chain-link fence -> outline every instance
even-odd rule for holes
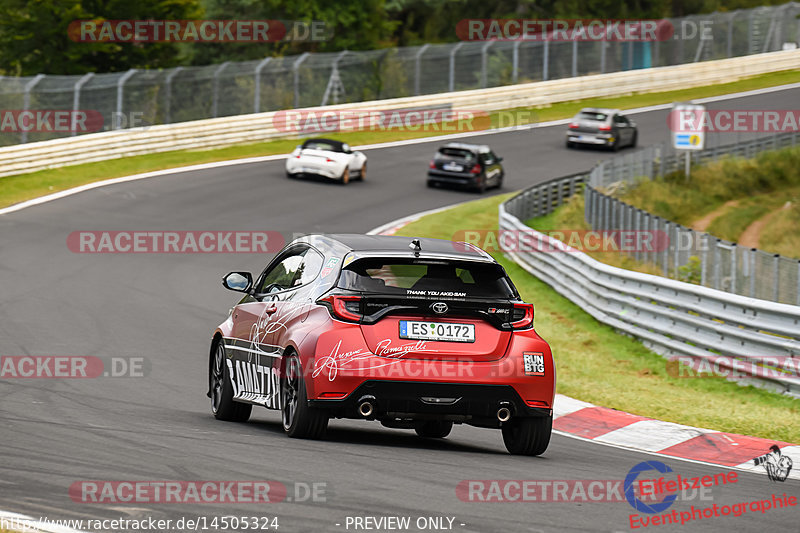
[[[21,111],[42,110],[90,110],[103,118],[93,131],[179,122],[293,108],[411,96],[481,88],[726,58],[780,50],[800,43],[800,4],[793,2],[784,5],[670,19],[675,34],[669,40],[650,42],[586,41],[511,41],[463,42],[357,52],[309,54],[206,66],[75,76],[0,77],[0,109]],[[0,145],[16,144],[84,133],[80,127],[52,130],[24,127],[0,127]]]
[[[656,265],[665,276],[733,293],[787,304],[800,305],[800,261],[755,249],[741,246],[669,221],[627,204],[609,195],[599,192],[598,188],[614,189],[622,183],[634,184],[638,180],[658,177],[683,168],[683,155],[664,145],[656,145],[625,156],[616,157],[598,164],[590,173],[585,191],[585,218],[593,228],[607,230],[621,230],[650,233],[654,242],[666,243],[664,246],[635,246],[633,250],[623,252],[639,261]],[[760,138],[692,153],[694,163],[704,163],[728,156],[753,157],[759,152],[800,145],[800,131]]]

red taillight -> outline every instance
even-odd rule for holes
[[[330,163],[334,162],[334,160],[330,158],[326,158],[326,162],[329,163]]]
[[[579,123],[575,122],[573,122],[569,124],[569,129],[576,129],[580,127]]]
[[[526,400],[526,404],[532,407],[539,407],[548,408],[550,405],[546,402],[542,401],[530,400]]]
[[[320,299],[316,302],[327,307],[333,318],[348,321],[357,322],[361,320],[362,316],[359,311],[361,297],[355,296],[330,295]]]
[[[531,304],[514,304],[514,308],[512,313],[511,326],[514,329],[524,329],[532,326],[534,317],[534,306]]]
[[[611,131],[611,126],[609,125],[602,125],[597,128],[601,131]]]
[[[435,161],[433,160],[432,159],[429,165],[429,168],[434,169],[436,168]]]
[[[295,156],[295,157],[299,159],[300,157],[301,159],[301,155],[299,154]]]
[[[473,174],[478,174],[481,172],[481,168],[479,164],[475,164],[470,171]]]
[[[345,392],[325,392],[321,394],[320,393],[320,398],[323,399],[340,399],[345,397],[349,393]]]

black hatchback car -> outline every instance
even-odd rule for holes
[[[481,192],[485,191],[488,187],[501,187],[504,175],[504,170],[501,164],[502,158],[493,153],[490,146],[458,143],[449,143],[439,148],[429,166],[427,184],[431,187],[441,185],[469,188]]]

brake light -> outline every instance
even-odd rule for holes
[[[609,131],[611,130],[611,126],[609,125],[605,125],[605,124],[600,126],[597,128],[601,131]]]
[[[361,296],[355,296],[330,295],[316,301],[318,303],[327,307],[332,317],[336,319],[347,321],[357,322],[361,320],[362,316],[360,312],[360,304]]]
[[[481,172],[481,168],[479,164],[475,164],[470,171],[473,174],[478,174]]]
[[[548,408],[550,405],[546,402],[542,401],[530,400],[526,400],[526,404],[532,407],[539,407]]]
[[[326,158],[326,162],[329,163],[330,163],[334,162],[334,160],[330,158]]]
[[[429,165],[429,168],[434,169],[436,168],[435,161],[433,160],[432,159]]]
[[[300,157],[301,159],[301,154],[297,154],[299,155],[294,156],[299,159]]]
[[[515,304],[512,312],[511,325],[512,329],[523,329],[531,327],[533,325],[534,313],[534,306],[531,304]]]
[[[575,122],[573,122],[569,124],[569,129],[576,129],[580,127],[579,123]]]
[[[325,392],[320,394],[320,398],[323,399],[340,399],[345,397],[349,393],[345,392]]]

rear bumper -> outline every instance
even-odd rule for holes
[[[437,170],[430,170],[428,173],[428,181],[430,182],[455,186],[470,187],[478,186],[483,178],[481,174],[461,174],[453,173]]]
[[[332,179],[338,179],[342,175],[344,168],[340,165],[322,165],[291,161],[286,164],[286,172],[293,175],[314,175]]]
[[[613,143],[615,139],[614,134],[586,133],[576,133],[568,132],[566,135],[567,141],[573,143],[578,144],[601,145],[609,145]]]
[[[408,341],[382,344],[383,355],[379,356],[369,351],[359,325],[341,323],[335,328],[324,332],[316,338],[307,338],[308,345],[300,346],[299,352],[308,356],[303,362],[308,396],[311,405],[334,410],[334,416],[359,418],[358,402],[364,394],[376,397],[378,415],[399,412],[424,415],[455,415],[477,417],[491,416],[495,421],[500,402],[511,402],[519,416],[537,416],[552,409],[555,393],[556,371],[550,348],[533,329],[515,331],[508,345],[483,359],[451,356],[433,357],[437,348],[452,349],[444,343]],[[423,398],[461,398],[454,402],[426,402]],[[525,367],[533,354],[542,367],[535,369]],[[422,347],[428,351],[418,352]]]
[[[362,384],[345,399],[318,399],[309,401],[309,406],[329,410],[331,415],[343,418],[349,418],[357,416],[359,404],[365,399],[371,399],[375,407],[371,418],[446,418],[470,421],[483,421],[488,424],[497,420],[497,410],[504,406],[510,409],[513,417],[539,417],[550,416],[553,411],[549,408],[528,406],[512,386],[508,385],[449,383],[382,380],[369,380]]]

